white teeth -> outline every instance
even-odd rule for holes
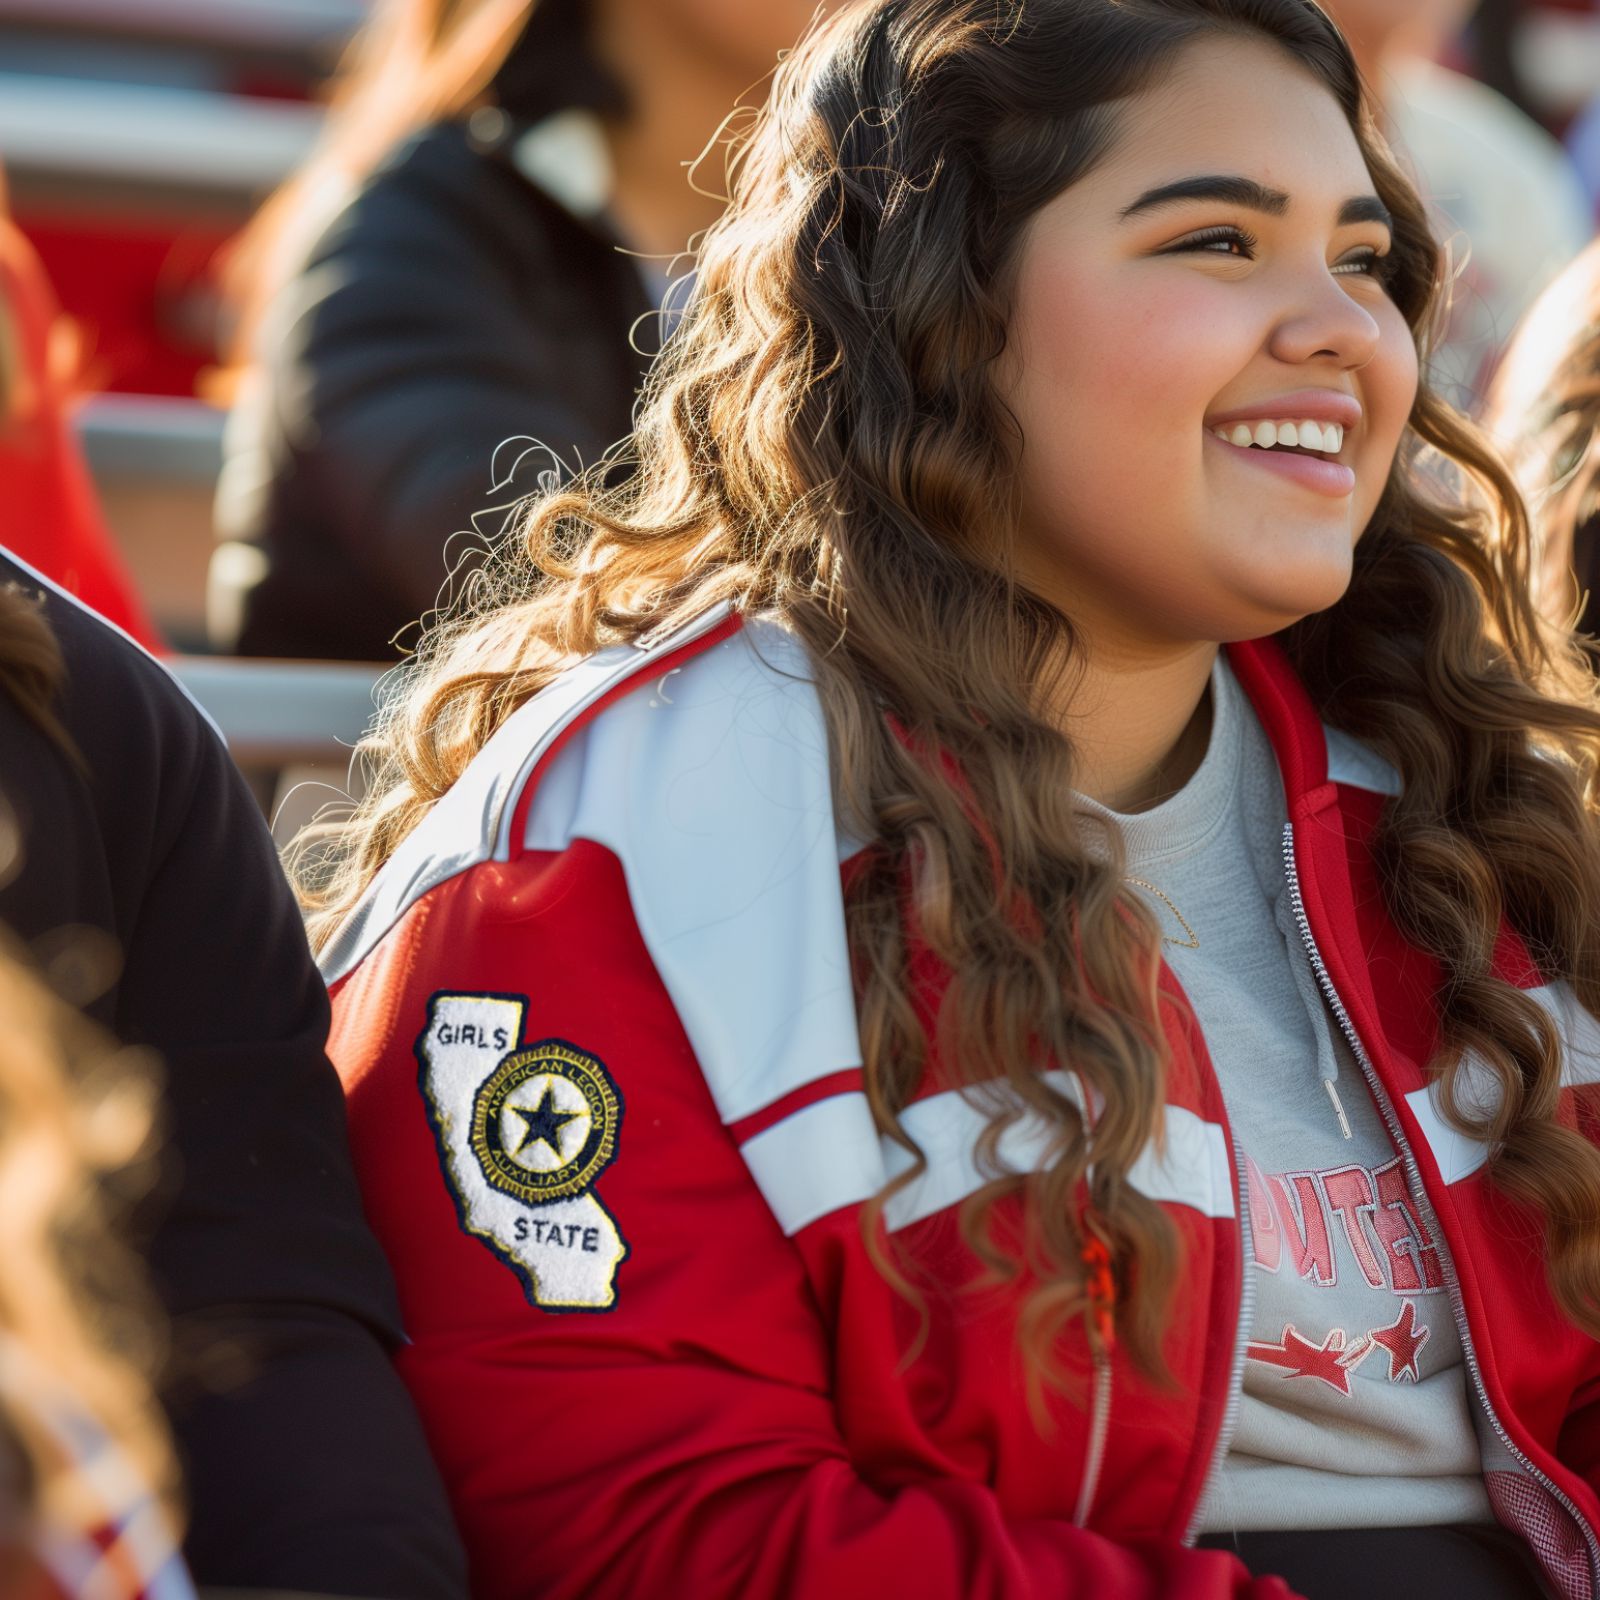
[[[1312,418],[1283,422],[1264,421],[1215,426],[1210,430],[1224,441],[1239,447],[1255,446],[1268,449],[1275,445],[1292,446],[1335,456],[1342,450],[1345,430],[1342,425],[1330,422],[1320,423]]]

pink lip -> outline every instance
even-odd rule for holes
[[[1203,424],[1208,428],[1262,420],[1298,421],[1302,418],[1322,422],[1332,422],[1351,430],[1359,424],[1363,415],[1360,401],[1340,391],[1319,389],[1291,393],[1207,417]]]
[[[1330,499],[1347,498],[1353,491],[1356,480],[1352,469],[1340,462],[1311,455],[1288,454],[1246,446],[1235,446],[1208,432],[1207,442],[1237,458]]]

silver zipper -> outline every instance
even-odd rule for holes
[[[1230,1131],[1230,1152],[1233,1158],[1236,1213],[1239,1229],[1242,1274],[1234,1356],[1229,1379],[1229,1393],[1210,1464],[1183,1540],[1184,1545],[1193,1545],[1199,1536],[1209,1495],[1231,1444],[1241,1406],[1246,1354],[1252,1328],[1255,1292],[1253,1238],[1248,1208],[1248,1190],[1242,1155]]]
[[[1294,850],[1293,823],[1287,823],[1283,835],[1283,857],[1292,910],[1317,981],[1361,1069],[1406,1172],[1409,1189],[1439,1257],[1464,1358],[1483,1412],[1507,1453],[1571,1516],[1587,1542],[1592,1583],[1600,1582],[1600,1539],[1570,1497],[1520,1449],[1502,1424],[1487,1393],[1473,1342],[1451,1253],[1422,1180],[1420,1169],[1388,1095],[1339,997],[1319,951],[1304,907]]]
[[[1109,1427],[1112,1378],[1112,1357],[1097,1339],[1094,1346],[1090,1436],[1079,1494],[1073,1518],[1074,1525],[1080,1528],[1087,1527],[1102,1468]]]

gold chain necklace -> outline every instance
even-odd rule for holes
[[[1200,942],[1194,930],[1169,896],[1154,884],[1137,877],[1125,877],[1124,882],[1146,890],[1158,897],[1170,910],[1189,938],[1185,941],[1162,934],[1162,943],[1179,948],[1198,950]]]

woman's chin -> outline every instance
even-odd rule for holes
[[[1304,618],[1335,606],[1348,590],[1353,570],[1352,553],[1347,545],[1320,560],[1281,564],[1269,571],[1253,574],[1255,581],[1241,585],[1242,608],[1255,613],[1265,625],[1255,629],[1251,637],[1276,632]]]

